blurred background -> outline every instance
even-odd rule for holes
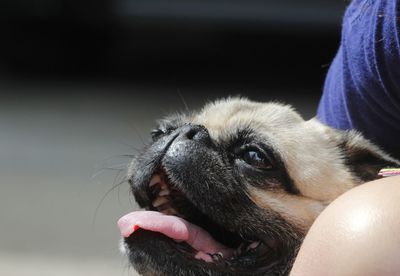
[[[188,108],[197,109],[209,100],[230,95],[242,95],[258,101],[276,100],[292,103],[307,119],[314,115],[327,69],[337,49],[340,37],[340,22],[346,3],[342,0],[101,0],[94,1],[74,0],[3,0],[0,4],[0,231],[0,275],[97,275],[130,275],[135,274],[118,251],[119,236],[115,221],[121,216],[135,209],[123,171],[130,159],[119,155],[133,155],[149,138],[148,132],[155,126],[154,120],[174,111]]]

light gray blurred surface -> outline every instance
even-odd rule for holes
[[[119,87],[92,85],[66,85],[56,84],[44,87],[40,85],[1,87],[0,116],[0,220],[0,275],[97,275],[135,275],[125,259],[118,251],[119,234],[115,223],[119,217],[137,208],[131,197],[127,182],[108,192],[124,175],[117,176],[117,171],[100,170],[104,167],[124,168],[130,159],[116,157],[122,154],[133,154],[148,138],[148,133],[154,126],[154,120],[170,112],[185,109],[180,94],[185,98],[188,105],[197,108],[209,99],[223,95],[236,94],[230,90],[221,88],[216,92],[201,93],[202,89],[183,88]],[[295,98],[287,96],[308,118],[313,114],[317,99],[308,99],[300,94]],[[285,100],[283,93],[255,92],[258,98]]]
[[[119,275],[128,276],[137,275],[134,270],[125,263],[111,259],[91,258],[70,258],[63,256],[38,255],[28,254],[16,254],[0,253],[0,275],[9,276],[86,276],[91,275],[102,276]]]

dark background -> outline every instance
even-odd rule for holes
[[[148,133],[154,126],[154,120],[170,112],[184,109],[185,104],[192,108],[198,108],[206,102],[215,98],[239,94],[258,101],[277,100],[292,103],[307,119],[314,115],[327,69],[337,49],[340,37],[340,21],[346,2],[333,0],[101,0],[96,1],[58,0],[3,0],[0,5],[0,178],[2,190],[0,196],[0,275],[123,275],[131,273],[117,249],[119,236],[115,224],[118,217],[136,208],[130,197],[126,182],[106,193],[123,178],[123,170],[130,161],[116,156],[120,154],[133,154],[148,138]]]
[[[188,84],[229,86],[247,89],[255,87],[267,90],[273,87],[281,88],[304,87],[319,94],[326,70],[338,46],[340,19],[345,3],[337,0],[202,0],[110,0],[88,1],[66,0],[6,0],[5,7],[1,9],[2,36],[1,69],[7,80],[14,79],[20,80],[105,81],[116,83],[148,83],[160,85],[169,84],[177,87]]]

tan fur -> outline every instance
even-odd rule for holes
[[[252,199],[257,205],[272,209],[289,218],[302,218],[297,224],[302,228],[307,229],[326,205],[341,194],[358,184],[359,180],[349,172],[343,161],[343,152],[338,147],[339,140],[344,134],[330,128],[313,119],[306,121],[289,106],[276,103],[257,103],[241,98],[231,98],[206,105],[200,113],[193,118],[193,123],[204,125],[208,130],[212,138],[217,141],[224,141],[231,135],[244,128],[249,127],[262,137],[264,137],[266,142],[279,152],[290,176],[301,195],[290,195],[282,191],[270,191],[249,187],[249,192]],[[351,137],[356,144],[361,137],[354,133]],[[368,147],[374,146],[368,143],[363,143]]]
[[[306,197],[314,199],[328,203],[358,183],[344,164],[341,150],[338,149],[336,141],[329,134],[329,128],[323,125],[313,118],[312,120],[300,123],[287,134],[293,138],[285,140],[284,135],[280,135],[280,145],[282,157],[288,169],[289,174],[302,194]]]
[[[326,204],[304,197],[291,195],[281,191],[261,191],[258,189],[250,187],[249,190],[249,195],[256,204],[262,208],[266,209],[270,209],[278,213],[287,220],[295,224],[300,229],[306,233],[313,222],[316,218],[326,206]]]
[[[204,125],[208,130],[212,138],[217,140],[223,140],[230,135],[236,132],[238,129],[250,126],[254,130],[259,133],[266,133],[282,126],[286,126],[288,127],[302,121],[302,119],[291,107],[275,103],[262,103],[252,102],[246,99],[240,98],[227,98],[229,99],[220,100],[205,106],[201,112],[193,119],[193,123]]]

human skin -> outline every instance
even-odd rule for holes
[[[316,220],[310,229],[301,247],[291,272],[290,276],[350,275],[354,276],[363,275],[400,275],[400,176],[394,176],[373,181],[359,186],[343,194],[329,205]]]

